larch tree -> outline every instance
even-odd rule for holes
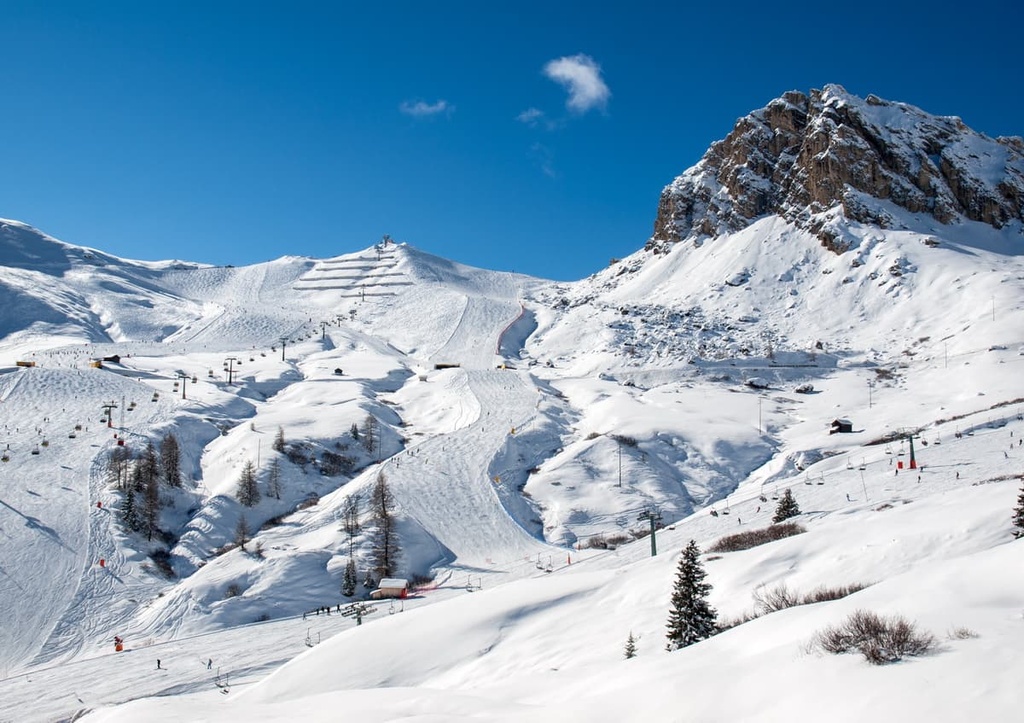
[[[244,552],[246,543],[251,539],[251,532],[247,521],[244,515],[241,515],[235,528],[234,541]]]
[[[283,427],[279,426],[272,444],[273,451],[284,452],[285,448],[285,441]]]
[[[281,493],[281,468],[279,459],[275,457],[270,460],[267,481],[267,495],[279,500]]]
[[[160,471],[166,483],[172,487],[181,487],[182,483],[180,464],[180,446],[176,437],[173,433],[169,433],[160,441],[159,453]]]
[[[710,637],[717,632],[716,612],[706,600],[713,586],[703,581],[706,575],[699,557],[700,551],[695,541],[691,540],[681,555],[671,599],[669,617],[667,625],[668,651],[685,647]]]
[[[254,507],[260,500],[260,494],[257,482],[255,464],[249,459],[243,467],[236,489],[236,496],[240,504],[249,507]]]
[[[391,575],[395,572],[401,550],[400,549],[394,510],[395,501],[386,477],[382,470],[378,475],[371,496],[370,504],[375,526],[372,550],[374,572],[378,580]]]

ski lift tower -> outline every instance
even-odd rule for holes
[[[915,454],[914,443],[914,438],[915,430],[908,428],[904,428],[900,430],[901,435],[909,441],[909,469],[913,470],[918,468]]]
[[[341,614],[345,617],[355,617],[358,625],[362,625],[362,617],[376,612],[376,608],[361,602],[357,602],[349,605],[342,609]]]
[[[112,428],[112,410],[118,407],[117,402],[112,401],[101,405],[104,411],[108,428]]]
[[[647,509],[637,517],[638,521],[648,520],[650,524],[651,550],[651,557],[657,556],[656,535],[656,530],[657,524],[662,518],[659,511],[652,509]]]

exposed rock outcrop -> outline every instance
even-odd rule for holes
[[[958,118],[934,116],[907,104],[886,101],[871,95],[862,100],[834,84],[808,94],[792,91],[738,121],[730,135],[712,145],[700,162],[663,189],[649,249],[688,239],[699,243],[702,238],[742,229],[761,216],[775,213],[817,234],[825,245],[840,253],[845,248],[831,221],[840,212],[845,218],[886,228],[893,223],[881,200],[915,213],[929,214],[946,225],[963,218],[999,227],[1024,220],[1024,141],[1019,137],[993,139],[970,129]]]

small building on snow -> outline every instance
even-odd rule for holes
[[[371,599],[399,598],[402,599],[406,598],[408,594],[408,581],[404,579],[392,578],[384,578],[380,580],[377,588],[370,595]]]
[[[831,424],[829,434],[842,433],[850,433],[853,431],[852,426],[853,426],[851,421],[842,417],[841,419],[835,419]]]

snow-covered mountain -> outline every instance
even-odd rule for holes
[[[289,257],[241,268],[131,261],[67,244],[14,220],[0,223],[0,442],[0,605],[9,615],[0,632],[0,719],[48,720],[147,695],[166,696],[98,713],[96,720],[333,718],[342,706],[367,719],[606,720],[677,719],[683,702],[699,720],[904,719],[921,715],[955,721],[966,708],[990,720],[1010,715],[1022,666],[1013,653],[1024,640],[1020,593],[998,571],[1022,567],[1024,548],[1010,536],[1010,512],[1020,484],[1024,346],[1024,168],[1020,139],[988,139],[952,119],[832,87],[786,95],[744,119],[697,164],[664,190],[652,239],[639,251],[576,283],[562,283],[469,267],[390,241],[328,259]],[[808,533],[749,551],[706,557],[714,603],[724,618],[742,616],[759,586],[870,585],[846,599],[777,612],[670,655],[661,650],[676,553],[692,538],[705,547],[726,533],[768,525],[777,498],[787,487],[798,495]],[[952,639],[934,656],[882,673],[852,659],[806,653],[813,632],[859,606],[917,617],[937,633],[968,627],[978,638]],[[385,601],[358,631],[337,609],[369,593],[341,594],[350,559],[363,579],[372,568],[374,527],[367,503],[381,474],[390,484],[402,553],[393,573],[417,580],[417,592],[398,607]],[[126,450],[137,459],[172,432],[181,447],[181,486],[161,485],[155,535],[131,532],[123,522],[126,494],[111,462]],[[253,506],[240,505],[236,488],[250,463],[262,494]],[[897,474],[913,433],[922,469]],[[629,632],[640,635],[641,660],[619,660]],[[646,537],[652,514],[661,518],[656,558]],[[253,536],[248,552],[234,546],[242,519]],[[853,421],[851,434],[828,434],[837,417]],[[801,691],[779,693],[795,675],[807,683]],[[874,692],[849,699],[846,685]],[[113,654],[115,634],[129,650]]]

